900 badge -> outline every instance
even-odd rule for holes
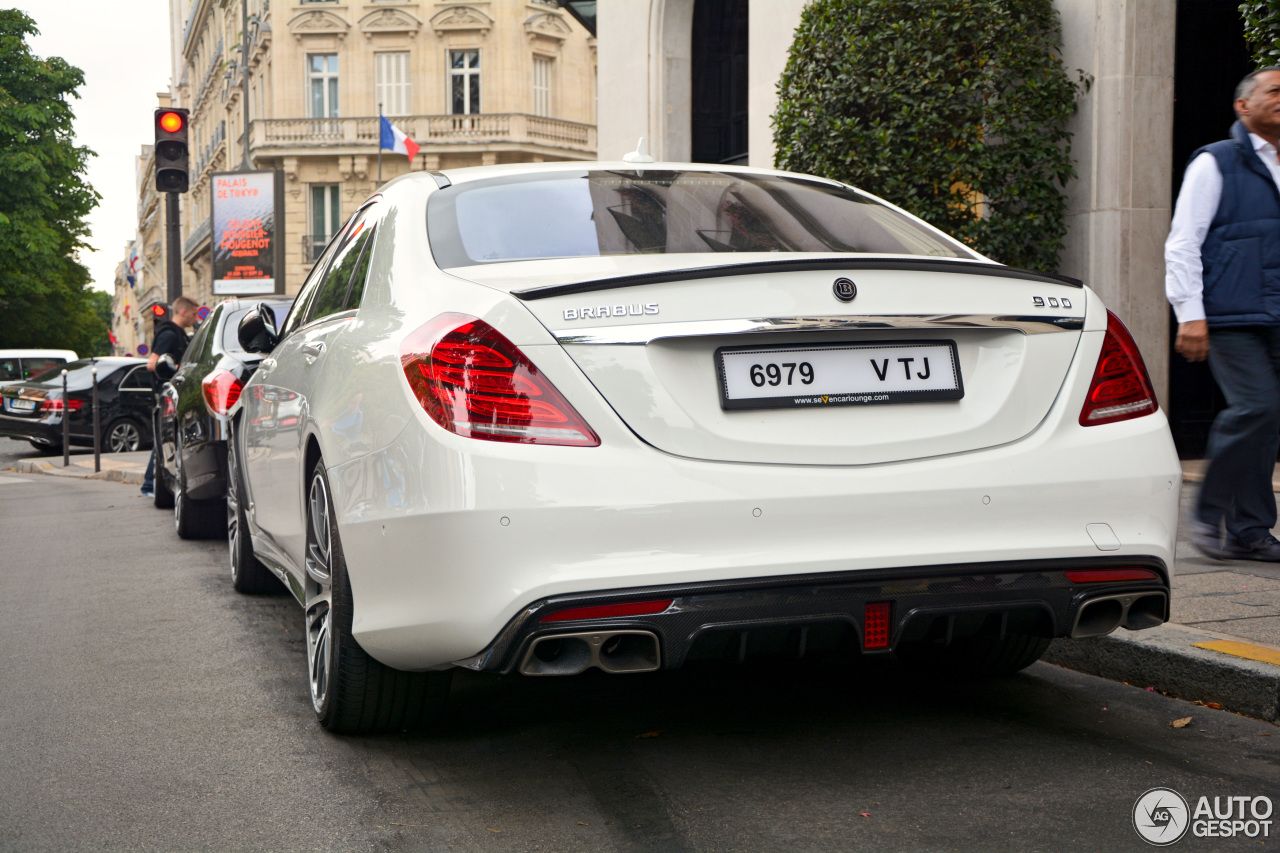
[[[1059,308],[1058,307],[1069,309],[1073,307],[1070,300],[1066,298],[1061,298],[1049,297],[1047,300],[1047,307]],[[1034,307],[1046,307],[1046,298],[1037,296],[1032,297]]]

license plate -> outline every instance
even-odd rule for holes
[[[35,401],[19,399],[11,399],[7,401],[10,410],[17,411],[29,411],[34,410],[36,405]]]
[[[770,408],[807,408],[831,406],[958,400],[964,395],[955,341],[904,341],[828,345],[800,348],[722,348],[716,351],[722,408],[729,409]]]

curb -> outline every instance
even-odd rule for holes
[[[1193,647],[1197,643],[1240,639],[1226,635],[1173,623],[1167,623],[1158,627],[1136,632],[1121,630],[1103,637],[1078,640],[1054,640],[1042,659],[1047,662],[1143,688],[1150,687],[1182,699],[1220,704],[1225,709],[1275,723],[1280,715],[1280,665]],[[1274,647],[1258,645],[1259,651],[1275,653]]]
[[[20,460],[15,463],[14,470],[20,473],[35,474],[45,474],[54,476],[111,481],[141,486],[144,480],[144,472],[119,468],[109,468],[96,473],[79,466],[74,466],[69,470],[49,462],[40,462],[28,460]]]

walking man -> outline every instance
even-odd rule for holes
[[[1278,519],[1272,479],[1280,438],[1280,159],[1280,67],[1266,67],[1247,75],[1237,87],[1234,107],[1239,120],[1231,127],[1230,138],[1201,148],[1193,156],[1185,172],[1165,250],[1167,295],[1179,322],[1174,349],[1192,362],[1206,360],[1229,405],[1213,423],[1208,446],[1209,462],[1191,521],[1191,539],[1201,551],[1216,558],[1280,562],[1280,542],[1270,533]]]
[[[172,320],[159,323],[155,329],[152,350],[147,363],[147,370],[154,373],[160,357],[167,354],[171,356],[176,364],[184,355],[188,340],[186,330],[197,322],[199,306],[195,301],[185,296],[179,296],[172,305]],[[159,434],[153,435],[153,446],[150,460],[145,473],[141,492],[143,496],[154,496],[155,464]]]

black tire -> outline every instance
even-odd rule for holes
[[[132,452],[147,448],[148,444],[145,428],[135,420],[123,417],[114,419],[107,424],[102,433],[101,449],[103,453],[111,453]]]
[[[228,466],[226,512],[226,529],[233,588],[243,594],[260,595],[281,591],[282,585],[278,579],[254,554],[247,524],[247,517],[239,497],[244,494],[235,447],[234,431],[228,442]]]
[[[181,539],[208,539],[219,538],[226,535],[226,518],[224,501],[217,499],[193,500],[186,493],[185,473],[179,461],[176,487],[174,491],[174,511],[175,531]],[[176,452],[181,454],[181,447]]]
[[[29,440],[30,446],[43,456],[61,455],[63,451],[62,444],[52,445],[43,444],[35,441]]]
[[[353,602],[339,534],[333,519],[334,514],[324,463],[318,460],[308,480],[304,630],[307,641],[308,671],[313,708],[320,724],[331,732],[359,734],[381,731],[396,731],[430,726],[444,714],[452,675],[451,671],[414,673],[393,669],[371,658],[352,637]]]
[[[1048,638],[1009,631],[1003,639],[977,637],[958,640],[946,647],[910,646],[899,649],[896,656],[909,668],[932,675],[972,676],[990,676],[1011,675],[1035,663],[1045,652],[1050,642]]]

